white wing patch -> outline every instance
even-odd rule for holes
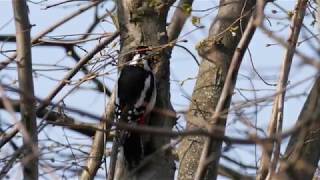
[[[115,104],[118,105],[119,105],[120,101],[118,95],[118,83],[121,73],[120,71],[118,74],[117,81],[117,83],[115,85]]]
[[[144,86],[144,87],[141,93],[140,97],[135,104],[134,107],[137,108],[141,107],[143,105],[145,97],[146,97],[147,90],[150,88],[151,84],[151,77],[150,75],[145,79]]]
[[[156,81],[154,81],[154,87],[150,101],[146,108],[145,114],[147,114],[151,112],[154,107],[156,100],[157,92],[156,85]]]

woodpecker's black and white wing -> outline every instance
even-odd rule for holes
[[[116,119],[121,119],[129,122],[134,121],[139,121],[145,114],[150,112],[154,106],[156,94],[154,74],[150,71],[145,71],[142,67],[136,66],[124,66],[122,70],[119,75],[117,86],[117,95],[116,104],[117,108],[116,111]]]
[[[131,62],[123,67],[120,72],[118,78],[116,89],[116,99],[115,120],[124,122],[133,123],[137,125],[144,125],[148,122],[145,121],[146,116],[151,112],[155,104],[156,96],[156,86],[154,74],[151,70],[149,63],[151,62],[146,59],[146,52],[139,50],[134,56]],[[141,134],[134,132],[125,131],[121,131],[120,134],[119,140],[122,145],[123,149],[123,153],[126,160],[129,169],[136,167],[144,156],[149,154],[152,152],[150,146],[146,143],[144,141]]]

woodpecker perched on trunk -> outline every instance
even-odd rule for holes
[[[150,65],[152,60],[151,55],[152,51],[147,47],[142,46],[137,48],[133,54],[132,59],[125,65],[123,67],[119,73],[116,90],[115,117],[116,121],[126,122],[131,124],[142,125],[146,125],[146,117],[152,110],[155,104],[156,96],[156,85],[155,78]],[[143,157],[148,154],[149,149],[143,140],[141,134],[132,132],[123,132],[120,133],[120,143],[123,148],[124,156],[128,164],[128,168],[131,169],[137,166]]]

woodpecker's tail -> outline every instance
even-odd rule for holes
[[[123,145],[124,155],[128,164],[128,169],[130,170],[138,166],[144,155],[144,149],[142,140],[140,134],[132,132],[131,133],[124,137]]]

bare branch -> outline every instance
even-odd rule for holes
[[[287,148],[282,160],[281,160],[279,172],[277,175],[281,177],[286,177],[290,179],[302,179],[311,180],[314,174],[319,162],[320,156],[320,148],[319,150],[320,142],[320,130],[319,132],[320,124],[319,122],[320,118],[320,78],[318,77],[307,99],[296,123],[299,124],[304,123],[305,125],[300,130],[293,134],[289,141]]]
[[[4,179],[8,173],[9,171],[12,167],[16,161],[17,158],[19,158],[24,149],[23,148],[19,148],[18,150],[14,152],[12,156],[8,162],[0,171],[0,179]]]
[[[218,168],[218,173],[223,176],[227,177],[231,179],[238,180],[254,180],[254,177],[242,174],[226,166],[220,164]]]
[[[272,115],[268,129],[269,135],[276,132],[280,133],[282,132],[283,116],[283,110],[285,97],[285,93],[284,89],[286,89],[288,83],[288,79],[293,57],[295,52],[296,46],[301,28],[302,26],[306,8],[308,0],[299,0],[296,6],[292,22],[291,34],[289,35],[288,42],[289,43],[287,48],[282,66],[281,72],[277,88],[277,92],[281,92],[276,97],[274,102]],[[281,142],[275,142],[275,145],[271,144],[265,145],[265,148],[263,150],[259,176],[258,175],[257,179],[261,180],[265,179],[269,172],[268,178],[272,178],[277,165],[280,154],[280,146]],[[274,151],[273,159],[271,164],[269,163],[272,155],[272,151]]]
[[[79,133],[88,136],[93,136],[95,132],[94,127],[96,127],[92,124],[81,123],[80,121],[76,120],[73,118],[55,111],[47,109],[43,109],[45,110],[40,111],[36,114],[38,118],[44,118],[47,122],[49,124],[61,126],[66,127]],[[20,102],[21,101],[17,100],[8,99],[13,107],[14,111],[16,112],[20,112],[20,105],[19,107]],[[0,98],[0,109],[5,109],[2,98]],[[18,132],[14,130],[10,136],[8,136],[8,140],[9,140]],[[7,141],[5,137],[2,137],[0,141],[1,142],[3,141]],[[1,144],[0,142],[0,146],[1,147],[2,142]]]
[[[94,138],[92,147],[89,158],[87,162],[86,168],[82,171],[81,178],[79,179],[84,180],[90,180],[94,179],[95,175],[101,164],[104,153],[105,143],[108,136],[109,135],[109,131],[104,131],[106,132],[100,131],[96,131]],[[101,122],[101,126],[104,130],[112,128],[114,103],[115,98],[113,93],[108,103],[107,108],[105,114],[105,116]]]
[[[238,138],[222,135],[224,129],[218,126],[213,128],[216,133],[210,133],[207,129],[195,128],[179,132],[171,130],[171,128],[166,128],[147,126],[140,126],[130,125],[126,123],[110,121],[113,113],[109,112],[113,109],[108,107],[107,110],[106,117],[100,117],[89,112],[70,107],[60,107],[62,106],[51,102],[50,105],[59,108],[63,108],[67,111],[78,114],[82,116],[89,117],[89,118],[101,121],[106,122],[108,127],[115,127],[121,130],[126,130],[146,134],[151,134],[155,135],[173,137],[177,137],[181,136],[184,137],[195,136],[199,136],[210,137],[220,141],[224,141],[228,144],[265,144],[266,142],[277,141],[284,139],[290,136],[290,135],[299,131],[307,125],[310,121],[304,121],[296,124],[297,125],[281,134],[274,134],[268,137],[263,137],[251,136],[245,139],[243,138]],[[98,128],[94,128],[95,131],[101,131],[109,134],[109,129]],[[14,88],[4,85],[6,87],[15,92],[20,92]],[[36,98],[37,102],[43,102],[43,100]]]
[[[119,34],[119,32],[115,32],[112,36],[103,40],[95,47],[85,56],[77,63],[73,69],[68,72],[68,73],[52,92],[46,97],[43,103],[39,105],[38,112],[42,110],[47,107],[50,103],[50,102],[59,92],[68,82],[83,66],[93,58],[95,54],[102,50],[105,46],[113,41]]]
[[[29,22],[28,13],[28,9],[26,1],[14,0],[12,2],[14,14],[16,31],[17,47],[17,63],[18,71],[19,89],[23,92],[20,96],[21,102],[20,100],[21,118],[29,137],[27,141],[26,137],[23,137],[24,144],[27,149],[28,154],[37,154],[32,147],[33,145],[37,148],[38,137],[37,128],[35,108],[34,90],[33,81],[32,70],[31,47],[31,43],[30,32],[31,26]],[[31,179],[38,180],[38,158],[39,157],[35,156],[31,158],[23,166],[23,171],[24,179]]]
[[[93,7],[99,4],[102,1],[95,1],[95,2],[88,5],[84,7],[83,7],[60,20],[45,30],[41,32],[37,35],[31,40],[31,44],[33,44],[37,43],[40,38],[41,38],[45,35],[51,32],[58,27],[72,19],[77,16],[81,14],[92,7]],[[15,53],[11,55],[9,59],[5,60],[4,61],[0,63],[0,70],[1,70],[7,66],[9,64],[17,57],[17,53]]]
[[[17,128],[13,128],[10,132],[3,135],[1,135],[0,144],[0,149],[14,137],[19,131],[19,129]]]
[[[172,19],[167,31],[168,31],[168,37],[169,42],[177,39],[186,21],[190,15],[191,13],[193,0],[180,0],[178,5],[172,17]],[[189,12],[187,11],[190,10]]]
[[[317,168],[320,157],[320,152],[319,147],[320,141],[319,126],[320,128],[319,121],[320,114],[319,107],[319,95],[320,79],[318,76],[315,82],[299,116],[297,123],[305,122],[309,122],[305,127],[298,132],[292,135],[290,139],[285,153],[280,165],[278,176],[288,178],[294,178],[313,179],[313,176],[317,176],[315,172]],[[318,0],[317,2],[318,8],[317,6],[318,25],[319,23],[319,7],[320,1]]]

